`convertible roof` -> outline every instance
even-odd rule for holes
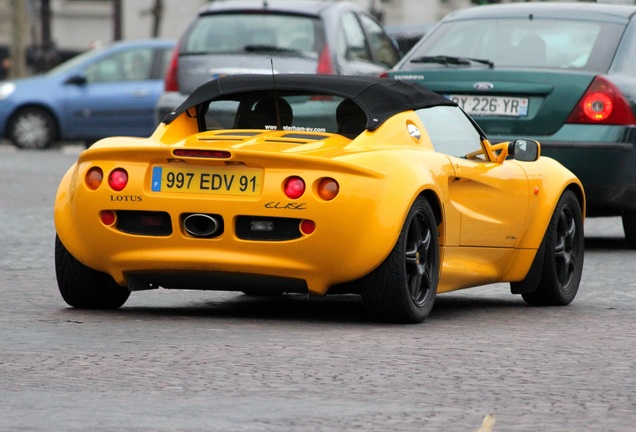
[[[181,114],[193,107],[218,99],[231,99],[243,93],[277,91],[288,93],[330,95],[351,99],[364,110],[367,116],[367,129],[374,130],[394,114],[404,111],[440,105],[456,105],[452,101],[418,84],[385,78],[356,76],[321,75],[301,74],[278,74],[274,75],[258,74],[245,74],[222,77],[204,84],[198,88],[178,107],[166,116],[163,122],[168,124]]]

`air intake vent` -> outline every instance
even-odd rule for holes
[[[299,227],[301,220],[293,218],[281,218],[248,216],[238,216],[236,223],[236,233],[237,237],[243,240],[272,241],[282,241],[300,238],[302,234]]]

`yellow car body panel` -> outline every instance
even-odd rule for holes
[[[173,148],[170,144],[154,141],[156,137],[189,136],[189,130],[181,123],[173,124],[179,131],[167,131],[164,125],[151,138],[134,140],[138,145],[132,146],[130,138],[112,138],[103,140],[84,152],[63,179],[57,195],[55,217],[58,234],[69,251],[87,266],[109,274],[121,285],[127,285],[127,272],[142,269],[146,271],[195,271],[244,272],[306,280],[309,292],[325,295],[330,286],[358,279],[379,265],[395,244],[407,212],[416,196],[426,190],[432,191],[442,205],[444,221],[440,245],[444,253],[439,292],[500,281],[523,279],[531,264],[553,210],[554,202],[563,190],[550,190],[538,180],[532,185],[522,178],[511,192],[499,189],[487,203],[479,202],[480,176],[490,176],[486,188],[497,188],[522,170],[515,161],[509,164],[485,163],[471,184],[455,180],[463,161],[448,162],[448,156],[435,152],[425,135],[418,144],[408,137],[406,125],[411,122],[425,129],[413,111],[396,115],[375,131],[365,133],[352,142],[338,135],[312,144],[310,148],[292,144],[278,155],[275,167],[271,155],[272,148],[286,145],[279,131],[269,132],[241,143],[215,141],[215,149],[230,148],[235,158],[253,160],[255,167],[267,162],[267,180],[261,196],[257,198],[209,196],[202,202],[197,195],[179,194],[164,195],[151,192],[148,160],[165,160]],[[97,216],[104,210],[160,209],[173,215],[174,222],[186,208],[188,212],[220,212],[227,221],[238,215],[265,211],[268,203],[287,205],[278,201],[280,185],[291,169],[302,172],[308,184],[315,185],[318,180],[336,173],[343,187],[340,195],[332,202],[322,202],[309,194],[295,204],[303,204],[303,210],[279,208],[268,212],[267,216],[292,217],[321,221],[314,234],[283,243],[245,242],[228,235],[204,241],[188,238],[176,225],[168,243],[165,239],[123,234],[102,224]],[[145,178],[144,183],[121,194],[104,187],[92,191],[82,181],[87,170],[96,164],[106,172],[116,167],[124,167],[131,178]],[[197,142],[217,133],[199,133],[173,146],[182,148],[196,146]],[[410,144],[397,153],[391,143],[406,141]],[[529,196],[536,185],[541,191],[526,203],[523,197]],[[457,226],[470,226],[467,234],[460,235]],[[215,201],[223,202],[223,211],[216,208]],[[492,172],[502,178],[492,183]],[[308,161],[306,153],[321,159]],[[493,248],[476,248],[484,244],[492,244]],[[533,217],[533,224],[524,223],[527,217]],[[249,157],[240,151],[249,147]],[[124,243],[116,239],[123,235],[127,237]],[[376,142],[386,142],[387,146],[377,146]],[[394,170],[396,166],[414,168]],[[409,193],[395,194],[396,189]],[[427,170],[416,169],[427,165]]]

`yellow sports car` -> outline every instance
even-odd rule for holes
[[[131,291],[160,288],[242,291],[249,294],[298,293],[321,295],[332,293],[359,293],[368,316],[373,320],[413,323],[426,319],[438,293],[497,282],[511,282],[511,290],[532,305],[568,305],[577,293],[583,268],[585,197],[581,182],[558,162],[540,155],[540,143],[524,139],[492,145],[474,121],[451,101],[416,84],[379,78],[307,75],[244,75],[219,78],[200,87],[160,125],[148,139],[119,137],[103,139],[82,153],[61,181],[55,202],[56,271],[60,294],[69,305],[80,308],[118,308],[124,304]]]

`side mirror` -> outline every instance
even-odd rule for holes
[[[85,85],[87,82],[86,76],[82,74],[76,74],[78,75],[73,75],[69,77],[65,80],[65,84],[78,85]]]
[[[525,161],[530,162],[535,161],[539,158],[540,154],[540,144],[537,140],[523,139],[517,139],[509,144],[508,149],[508,155],[516,160],[521,161]]]

